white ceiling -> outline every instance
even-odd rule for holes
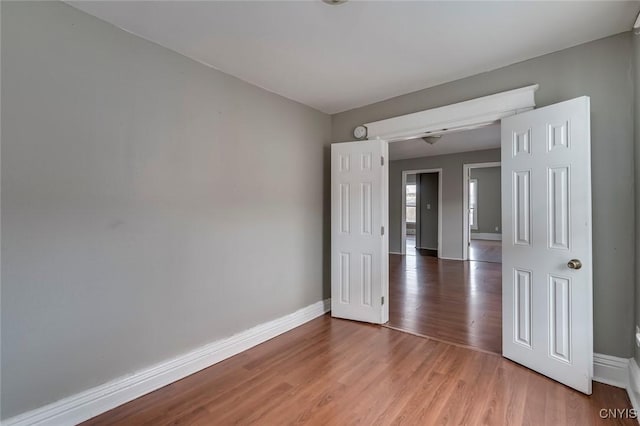
[[[488,2],[428,1],[352,1],[336,6],[330,6],[318,0],[299,1],[68,1],[71,5],[135,34],[268,90],[328,113],[335,113],[482,72],[631,29],[640,6],[639,2],[595,1],[541,2],[507,1]]]
[[[389,156],[390,160],[396,160],[448,154],[497,148],[500,148],[500,125],[498,123],[471,130],[445,134],[433,145],[427,143],[421,138],[403,141],[393,142],[389,143]]]

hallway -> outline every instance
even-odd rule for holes
[[[416,254],[414,249],[414,255],[390,255],[390,270],[389,321],[387,326],[404,331],[490,352],[501,353],[501,294],[501,264],[485,262],[441,260],[435,257]]]
[[[500,241],[482,240],[472,239],[469,248],[469,261],[480,261],[498,263],[502,263],[502,242]]]

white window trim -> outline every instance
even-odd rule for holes
[[[476,202],[473,206],[470,204],[468,209],[471,210],[472,207],[473,209],[473,225],[471,225],[471,229],[474,230],[478,230],[478,217],[477,213],[478,209],[478,180],[474,178],[470,178],[468,184],[470,189],[470,187],[471,183],[475,183],[476,193]]]
[[[416,207],[416,204],[409,204],[405,199],[406,206],[409,207]],[[406,189],[406,187],[411,185],[416,186],[417,189],[417,184],[412,184],[414,183],[409,184],[409,182],[405,187]],[[406,194],[405,192],[405,196],[406,198]]]
[[[416,193],[417,191],[417,183],[408,183],[405,187],[405,223],[412,223],[417,224],[417,202],[413,203],[415,204],[410,204],[406,198],[407,194],[406,190],[408,186],[412,185],[416,187]],[[407,219],[406,218],[406,213],[407,215],[406,209],[410,207],[412,207],[416,209],[416,220],[412,222],[411,222]]]
[[[463,255],[462,260],[468,260],[468,256],[469,248],[468,243],[470,240],[470,233],[468,209],[469,199],[468,189],[469,189],[468,183],[470,178],[470,169],[480,168],[501,167],[501,162],[487,162],[485,163],[478,163],[464,164],[463,167],[463,228],[462,251]]]

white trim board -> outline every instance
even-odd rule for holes
[[[502,234],[500,233],[476,233],[472,232],[471,235],[471,239],[474,240],[482,240],[501,241],[502,239]]]
[[[75,425],[194,373],[217,363],[288,331],[324,314],[330,310],[330,299],[326,299],[274,320],[256,326],[227,338],[221,339],[184,354],[128,376],[122,377],[50,404],[3,421],[3,426],[50,425]]]
[[[476,128],[491,124],[503,118],[535,108],[535,99],[534,94],[540,86],[536,84],[517,89],[431,109],[364,124],[367,128],[367,139],[381,139],[391,142],[410,139],[430,135],[448,133]]]
[[[602,383],[626,389],[629,383],[629,359],[602,354],[594,353],[593,358],[593,380]]]
[[[594,353],[594,374],[593,379],[594,381],[626,389],[628,395],[633,409],[640,414],[640,369],[634,358],[628,359],[602,354]]]
[[[629,359],[629,369],[628,367],[629,375],[627,392],[633,408],[638,412],[640,412],[640,369],[634,358]]]

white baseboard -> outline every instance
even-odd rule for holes
[[[640,413],[640,368],[634,358],[629,359],[594,353],[594,375],[593,380],[598,382],[607,384],[626,389],[629,398],[633,409]]]
[[[629,359],[595,353],[593,355],[593,363],[594,367],[593,380],[602,383],[626,389],[629,383]]]
[[[627,388],[627,392],[633,408],[638,412],[640,412],[640,368],[633,357],[629,362],[629,383]]]
[[[428,250],[437,251],[437,248],[421,247],[415,247],[418,249],[424,250]]]
[[[472,231],[471,235],[471,239],[474,240],[484,240],[501,241],[502,239],[502,234],[500,233],[473,233]]]
[[[461,261],[464,259],[460,258],[452,257],[438,256],[439,259],[448,260],[454,260]]]
[[[86,420],[185,377],[266,341],[305,323],[328,312],[331,306],[330,298],[310,305],[295,312],[244,331],[230,337],[213,342],[188,353],[155,365],[145,370],[112,381],[48,405],[19,415],[2,422],[3,426],[50,425],[74,425]]]
[[[402,255],[402,253],[398,252],[393,252],[389,251],[389,254],[400,255]]]

